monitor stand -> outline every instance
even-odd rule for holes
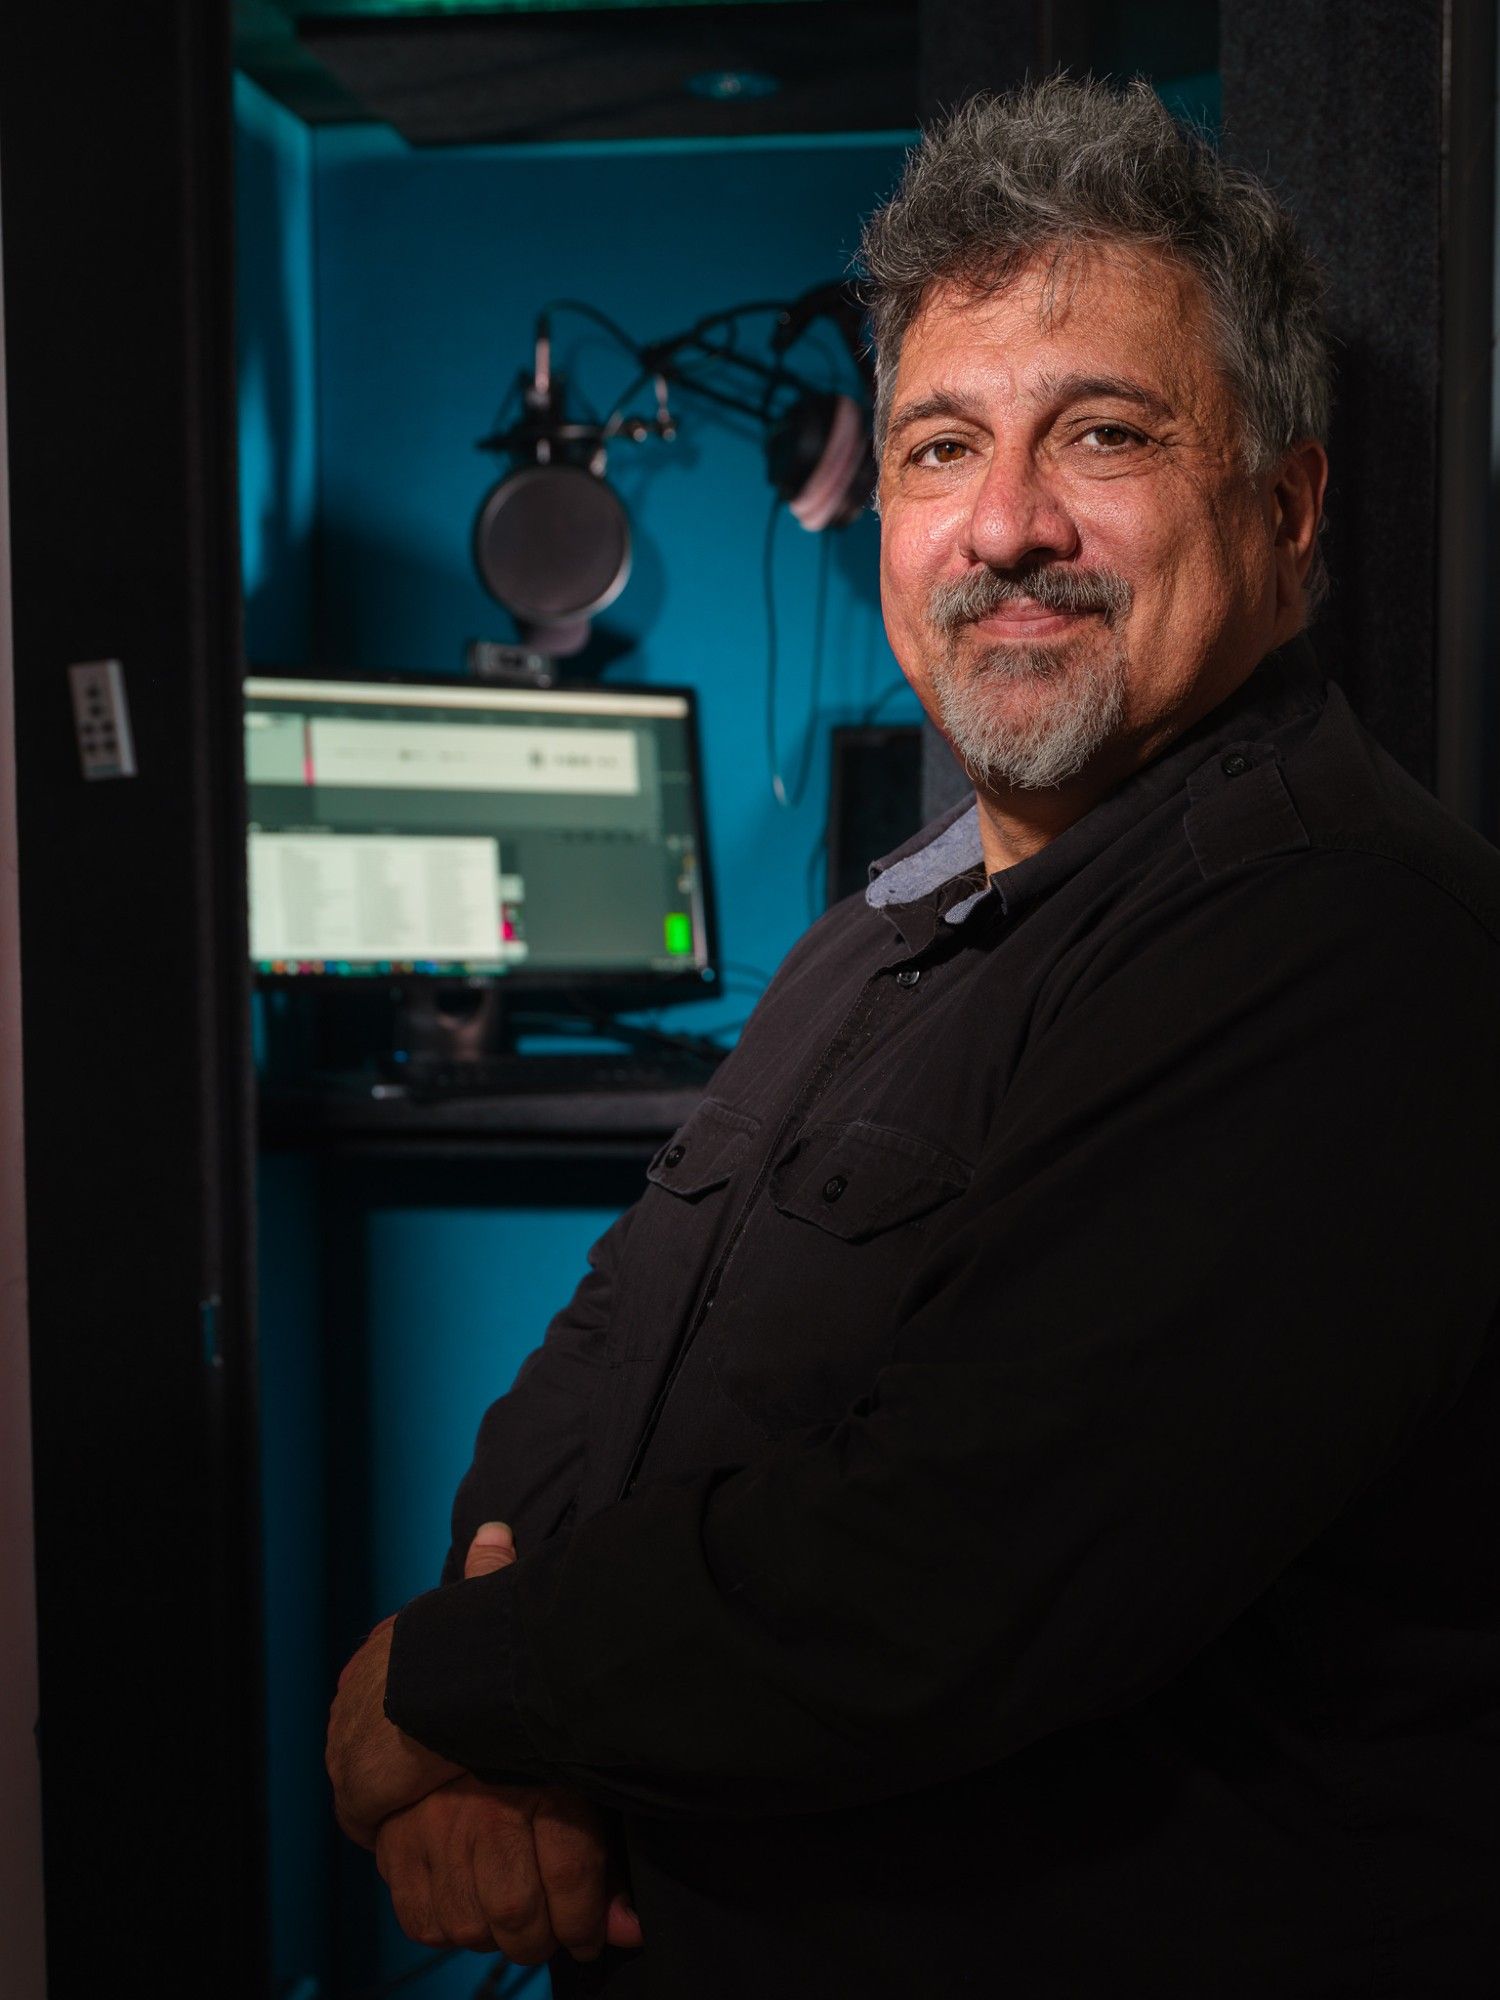
[[[480,986],[414,986],[397,990],[391,1027],[393,1056],[396,1060],[424,1064],[478,1064],[514,1050],[514,1032],[496,983]]]
[[[515,1053],[515,1023],[496,985],[443,985],[360,980],[341,992],[277,990],[265,995],[260,1068],[268,1085],[293,1089],[346,1084],[367,1090],[372,1073],[393,1080],[416,1066],[480,1064]]]

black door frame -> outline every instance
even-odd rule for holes
[[[252,1279],[253,1227],[232,280],[231,20],[228,0],[49,0],[48,7],[8,9],[0,28],[0,168],[6,296],[24,1083],[49,1990],[65,1999],[131,1982],[258,1997],[268,1988],[260,1590]],[[139,775],[85,783],[73,738],[67,664],[107,657],[123,662]]]

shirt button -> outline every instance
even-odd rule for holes
[[[840,1175],[834,1175],[824,1185],[822,1191],[822,1197],[825,1202],[830,1204],[837,1201],[847,1187],[847,1178]]]
[[[917,984],[921,976],[920,969],[915,967],[906,967],[896,973],[896,982],[898,986],[909,989]]]
[[[673,1168],[681,1162],[685,1155],[685,1148],[680,1145],[673,1145],[664,1156],[663,1164],[665,1168]]]
[[[1251,768],[1250,761],[1243,753],[1234,752],[1225,756],[1221,761],[1220,769],[1226,777],[1233,778],[1244,774]]]

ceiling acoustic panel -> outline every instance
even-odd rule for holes
[[[676,5],[416,18],[303,15],[296,27],[303,45],[367,111],[417,146],[906,130],[917,123],[919,49],[917,0],[783,0],[771,5]]]

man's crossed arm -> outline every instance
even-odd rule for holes
[[[404,1735],[383,1713],[393,1617],[382,1621],[343,1669],[330,1715],[325,1762],[334,1787],[337,1821],[348,1836],[374,1852],[401,1926],[415,1942],[485,1951],[499,1949],[516,1963],[544,1963],[561,1947],[582,1961],[596,1958],[607,1943],[632,1948],[643,1942],[635,1912],[614,1884],[604,1821],[592,1803],[570,1787],[487,1785]],[[465,1579],[501,1569],[516,1560],[513,1537],[504,1522],[480,1527],[465,1559]]]

